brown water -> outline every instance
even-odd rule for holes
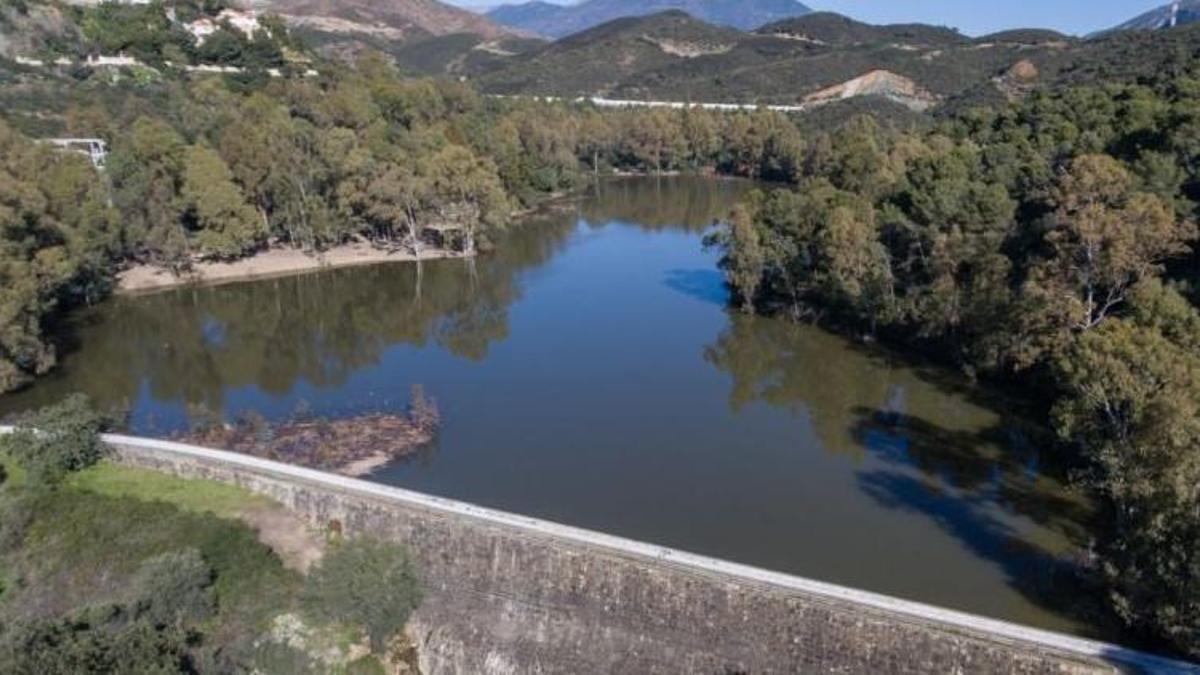
[[[445,425],[437,446],[375,475],[378,481],[846,585],[1054,629],[1094,633],[1068,614],[1076,599],[1054,561],[1087,543],[1086,504],[1069,493],[1039,450],[1037,437],[1011,404],[999,404],[940,370],[917,367],[814,328],[730,313],[713,254],[701,248],[702,233],[749,185],[681,178],[605,181],[575,208],[530,222],[503,238],[497,251],[472,264],[457,261],[379,266],[117,299],[76,317],[75,342],[56,373],[22,394],[0,398],[0,412],[34,406],[79,389],[106,405],[128,408],[133,431],[150,435],[177,429],[199,410],[286,416],[300,406],[328,416],[401,407],[412,384],[421,384],[439,401]]]

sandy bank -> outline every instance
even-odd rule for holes
[[[316,254],[289,248],[270,249],[234,262],[197,262],[189,272],[178,276],[166,269],[150,265],[136,265],[118,274],[117,293],[139,293],[192,284],[204,285],[225,283],[235,281],[288,275],[321,269],[398,262],[411,262],[417,259],[406,250],[385,249],[366,243],[354,243],[338,246]],[[421,260],[428,260],[461,257],[459,252],[440,250],[427,250],[422,252]]]

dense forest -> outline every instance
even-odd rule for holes
[[[713,239],[724,251],[723,265],[743,307],[813,320],[936,355],[977,376],[1009,382],[1036,400],[1048,400],[1048,421],[1060,438],[1062,452],[1079,466],[1078,480],[1106,503],[1109,528],[1095,550],[1094,573],[1106,583],[1113,610],[1132,627],[1193,656],[1200,654],[1200,346],[1195,240],[1200,188],[1200,64],[1194,63],[1141,82],[1035,92],[1019,104],[960,112],[927,131],[902,134],[861,117],[834,131],[808,137],[795,186],[752,195]]]

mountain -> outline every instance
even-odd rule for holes
[[[796,0],[586,0],[574,5],[563,6],[537,0],[522,4],[501,6],[488,13],[488,17],[503,25],[555,38],[573,34],[621,18],[643,16],[671,10],[679,10],[708,23],[745,30],[753,29],[768,23],[809,13],[810,9]]]
[[[1168,4],[1140,15],[1112,29],[1116,31],[1127,30],[1157,30],[1166,29],[1189,23],[1200,21],[1200,0],[1183,0]]]

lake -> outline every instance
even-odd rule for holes
[[[1051,629],[1091,635],[1098,630],[1070,616],[1075,594],[1056,562],[1088,544],[1087,502],[1069,491],[1016,404],[973,387],[944,370],[918,364],[812,327],[732,312],[713,252],[702,247],[703,233],[749,188],[749,183],[682,177],[603,180],[575,203],[535,217],[498,238],[496,250],[474,262],[454,260],[330,270],[299,276],[118,298],[75,315],[60,368],[27,391],[0,398],[0,412],[12,412],[82,390],[104,406],[128,409],[131,431],[152,436],[181,429],[191,415],[256,413],[279,419],[301,409],[328,416],[403,408],[415,383],[437,400],[445,424],[436,445],[374,474],[373,480],[777,570]]]

